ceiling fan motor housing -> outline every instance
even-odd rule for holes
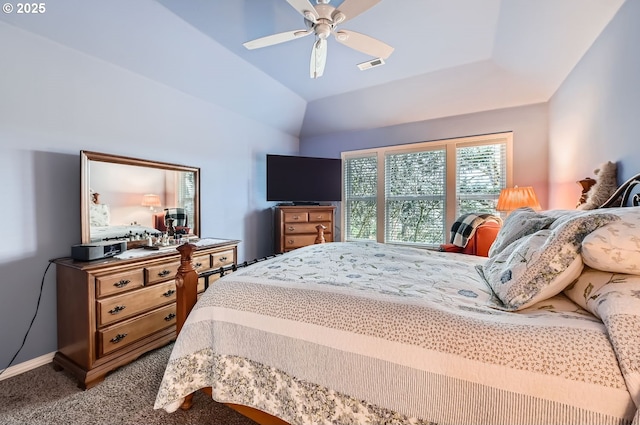
[[[316,0],[316,6],[312,5],[310,0],[286,0],[299,14],[303,16],[306,29],[287,31],[245,42],[244,46],[249,49],[253,49],[273,45],[314,34],[316,39],[313,46],[310,64],[310,74],[312,78],[317,78],[323,75],[327,53],[327,39],[332,33],[337,41],[348,47],[379,59],[386,59],[393,51],[392,47],[367,35],[352,31],[335,29],[338,25],[361,14],[377,4],[380,0],[345,0],[336,8],[329,5],[329,0]]]

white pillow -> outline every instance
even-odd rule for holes
[[[609,283],[620,281],[620,278],[615,276],[625,276],[593,269],[589,267],[585,267],[581,274],[574,282],[564,289],[564,294],[581,307],[586,310],[597,316],[595,305],[595,301],[598,297],[598,291],[605,285]]]
[[[503,305],[504,310],[513,311],[522,309],[559,293],[579,276],[583,267],[580,251],[581,243],[585,236],[594,230],[612,221],[620,219],[615,215],[599,212],[584,212],[569,215],[556,220],[554,229],[544,229],[515,241],[494,257],[490,257],[485,264],[476,267]]]
[[[102,227],[105,226],[109,226],[110,222],[110,213],[108,205],[104,204],[90,204],[90,226],[98,226]]]
[[[617,273],[633,274],[640,275],[640,207],[627,207],[625,208],[612,208],[606,210],[619,216],[621,220],[606,225],[593,232],[585,238],[582,244],[582,250],[583,260],[585,264],[595,269]]]
[[[640,352],[638,348],[640,344],[640,300],[640,276],[632,275],[616,274],[613,281],[603,286],[592,296],[594,300],[590,302],[595,310],[594,314],[599,317],[605,325],[629,392],[636,405],[640,407]]]

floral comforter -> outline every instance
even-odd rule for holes
[[[599,320],[561,294],[516,313],[494,309],[490,290],[474,268],[485,258],[372,243],[316,244],[242,269],[217,281],[200,298],[177,339],[157,395],[155,409],[176,410],[186,395],[204,387],[211,387],[216,401],[248,405],[279,417],[292,424],[449,424],[472,423],[511,424],[631,424],[637,410],[627,385],[639,375],[638,318],[625,309],[618,315],[612,296],[611,317]]]

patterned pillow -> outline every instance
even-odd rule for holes
[[[580,251],[582,241],[587,234],[606,224],[619,219],[618,216],[597,210],[570,215],[566,218],[561,218],[562,222],[554,229],[544,229],[519,239],[511,244],[501,252],[488,260],[484,265],[477,267],[506,310],[511,311],[519,310],[557,294],[579,276],[583,267]]]
[[[583,263],[595,269],[617,273],[633,274],[640,275],[640,232],[640,207],[626,207],[606,209],[612,213],[620,216],[621,220],[609,224],[593,232],[584,239],[582,246]]]
[[[95,204],[91,203],[90,206],[90,226],[98,226],[102,227],[105,226],[109,226],[110,220],[110,213],[108,205],[104,204]]]
[[[515,210],[508,215],[505,221],[489,251],[489,257],[493,257],[501,252],[509,245],[522,237],[536,232],[549,226],[555,219],[555,218],[536,213],[533,209],[526,207]]]
[[[597,291],[605,285],[618,280],[615,274],[594,269],[586,266],[580,275],[574,282],[564,289],[564,294],[581,307],[595,315],[596,315],[594,302],[597,297]]]
[[[606,328],[627,386],[629,392],[636,405],[640,405],[640,350],[637,349],[640,345],[640,306],[640,276],[632,275],[614,274],[614,280],[603,286],[592,295],[593,301],[589,302],[595,311],[595,315],[600,317]]]

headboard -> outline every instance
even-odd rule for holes
[[[636,174],[625,182],[611,195],[609,199],[602,204],[600,208],[620,207],[629,206],[640,206],[640,174]]]

